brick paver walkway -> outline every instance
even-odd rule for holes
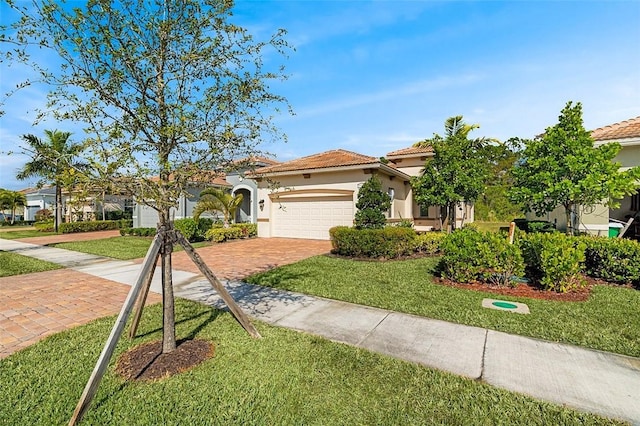
[[[131,287],[68,269],[61,269],[52,271],[0,278],[0,358],[3,358],[50,335],[91,321],[98,318],[119,313]],[[162,301],[160,295],[150,293],[146,304]]]
[[[120,311],[130,287],[122,284],[67,269],[0,278],[0,359],[5,357],[54,333],[83,324],[101,317],[116,314]],[[197,249],[198,253],[217,276],[222,279],[240,279],[250,274],[301,260],[308,257],[329,252],[331,245],[328,241],[275,238],[257,238],[223,243]],[[41,245],[112,237],[119,235],[118,231],[102,231],[98,232],[57,235],[22,239],[20,241]],[[196,273],[200,272],[184,252],[176,252],[173,256],[173,269]],[[147,303],[161,302],[161,295],[150,293]]]

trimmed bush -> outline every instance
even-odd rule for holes
[[[178,219],[173,222],[175,229],[179,231],[189,242],[197,241],[198,237],[198,225],[196,221],[192,218],[184,218],[182,219]]]
[[[443,240],[448,234],[441,232],[427,232],[416,235],[413,242],[413,252],[429,255],[435,255],[440,252],[440,246]]]
[[[509,244],[504,235],[490,232],[482,232],[470,227],[466,227],[455,231],[445,237],[440,246],[443,254],[440,266],[442,276],[457,282],[467,283],[475,281],[483,281],[498,285],[507,285],[511,283],[511,278],[515,275],[522,275],[524,271],[524,263],[519,245]]]
[[[44,221],[34,222],[34,228],[39,231],[42,232],[54,232],[55,228],[55,225],[53,220],[48,220]]]
[[[240,229],[242,237],[243,238],[248,238],[257,236],[257,224],[245,223],[239,223],[237,224],[232,224],[231,227],[234,228]]]
[[[610,282],[640,285],[640,245],[637,241],[625,239],[596,237],[586,237],[581,240],[586,244],[585,255],[585,271],[589,276],[602,279]]]
[[[383,258],[390,259],[408,255],[414,252],[414,241],[416,234],[414,230],[409,228],[389,227],[378,229],[359,229],[342,226],[338,226],[330,229],[329,231],[334,253],[344,256],[372,258]]]
[[[206,239],[215,242],[222,242],[234,239],[238,239],[242,237],[242,230],[237,227],[231,227],[227,228],[214,226],[206,232]]]
[[[566,292],[584,285],[585,281],[581,273],[585,259],[585,251],[586,245],[582,239],[568,236],[558,233],[534,233],[528,235],[520,241],[528,273],[537,282],[545,289],[560,292]]]
[[[63,223],[59,225],[59,231],[64,234],[69,233],[89,232],[96,231],[119,229],[121,224],[120,221],[88,221],[84,222],[75,222]]]

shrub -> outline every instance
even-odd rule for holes
[[[214,220],[210,218],[203,217],[199,217],[197,223],[197,238],[201,241],[206,239],[206,232],[213,226],[214,222]]]
[[[174,221],[174,225],[175,229],[179,231],[189,242],[193,242],[197,240],[198,236],[198,225],[196,221],[192,218],[184,218],[182,219],[178,219]]]
[[[53,232],[55,229],[55,225],[53,220],[48,220],[44,221],[40,221],[35,223],[34,224],[35,229],[41,232]]]
[[[228,240],[237,239],[242,237],[242,230],[237,227],[231,227],[227,228],[214,226],[206,232],[206,239],[215,242],[223,242]]]
[[[240,230],[241,232],[241,236],[242,238],[246,238],[255,237],[257,234],[257,224],[245,223],[238,223],[240,224],[235,224],[231,225],[232,228],[236,228]]]
[[[512,277],[517,276],[521,276],[524,274],[525,266],[522,254],[519,246],[515,244],[510,244],[504,235],[488,232],[483,233],[483,240],[478,247],[478,256],[481,262],[481,279],[495,285],[504,286],[512,284]]]
[[[59,225],[59,229],[61,233],[67,233],[90,232],[95,231],[108,230],[119,229],[121,224],[120,221],[88,221],[86,222],[75,222],[63,223]]]
[[[395,258],[413,253],[414,247],[414,241],[416,234],[414,230],[408,228],[388,227],[380,229],[360,229],[341,226],[330,228],[330,236],[332,243],[334,253],[344,256],[362,257],[371,258]]]
[[[413,252],[420,253],[430,255],[434,255],[440,252],[440,246],[443,240],[447,234],[442,232],[427,232],[416,235],[413,242]]]
[[[595,237],[587,237],[582,239],[586,245],[585,254],[585,272],[590,276],[611,282],[640,285],[640,244],[636,241],[626,239]]]
[[[459,282],[466,283],[478,280],[489,282],[498,285],[508,285],[514,275],[520,275],[524,273],[524,263],[519,245],[509,244],[505,235],[488,232],[482,232],[470,227],[465,227],[446,236],[441,243],[441,248],[443,255],[440,266],[443,277]]]
[[[407,228],[413,228],[414,226],[414,224],[412,220],[408,219],[401,219],[401,220],[394,225],[394,226],[398,227]]]
[[[585,258],[585,252],[586,244],[579,238],[571,237],[558,233],[533,233],[520,240],[528,274],[545,289],[560,292],[565,292],[584,285],[585,281],[581,274],[582,268]]]
[[[35,212],[35,220],[38,222],[46,221],[51,218],[53,217],[53,213],[50,210],[46,209],[41,209]]]
[[[363,184],[358,193],[358,199],[356,206],[358,210],[355,215],[354,221],[357,229],[376,229],[383,228],[386,223],[385,212],[389,210],[391,202],[389,195],[383,191],[380,179],[374,175]]]

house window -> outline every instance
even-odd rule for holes
[[[635,193],[637,194],[632,195],[631,200],[631,206],[630,210],[633,211],[640,211],[640,191],[639,191]]]
[[[429,215],[431,208],[430,206],[426,206],[420,205],[419,208],[420,206],[419,216],[422,217],[426,218],[430,218],[430,215]]]

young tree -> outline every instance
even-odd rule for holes
[[[54,226],[55,232],[58,232],[58,227],[62,220],[62,182],[64,174],[74,167],[81,167],[78,157],[83,150],[83,144],[69,142],[71,133],[54,130],[45,130],[46,140],[41,139],[31,134],[22,136],[26,143],[23,148],[25,153],[31,157],[31,161],[27,162],[18,172],[16,178],[23,180],[34,177],[40,177],[41,179],[38,185],[45,183],[53,183],[55,187],[55,203]]]
[[[198,220],[201,214],[208,211],[213,212],[222,212],[224,219],[224,226],[227,227],[234,221],[236,211],[243,201],[243,195],[241,194],[234,195],[222,189],[216,188],[207,188],[200,193],[200,198],[195,207],[193,213],[195,220]]]
[[[524,141],[525,148],[522,154],[522,159],[513,170],[515,181],[510,193],[511,200],[524,204],[526,210],[541,215],[551,211],[560,205],[564,208],[567,224],[567,234],[577,233],[580,216],[579,208],[603,204],[614,208],[619,206],[619,199],[634,192],[638,186],[637,180],[640,179],[640,166],[623,172],[619,171],[620,165],[612,161],[621,148],[617,142],[594,147],[594,142],[589,131],[585,130],[583,125],[581,104],[568,102],[561,112],[558,123],[546,129],[543,135],[533,140]]]
[[[516,148],[515,141],[512,139],[503,143],[495,141],[496,142],[486,144],[480,151],[480,156],[488,167],[488,176],[483,192],[476,201],[475,206],[475,217],[477,220],[502,221],[510,221],[522,214],[522,206],[509,200],[508,192],[512,185],[513,181],[513,177],[511,171],[515,163],[519,157],[519,153]]]
[[[374,229],[383,228],[386,223],[386,217],[384,213],[389,210],[391,203],[390,196],[382,190],[382,185],[380,180],[375,174],[371,178],[364,182],[358,192],[358,199],[356,206],[358,209],[355,216],[355,226],[359,229]]]
[[[158,225],[166,238],[162,252],[164,321],[163,332],[163,353],[170,353],[176,348],[173,292],[171,272],[172,232],[170,213],[192,178],[203,169],[223,172],[235,168],[234,161],[239,158],[262,156],[258,144],[282,137],[271,119],[281,106],[288,108],[287,100],[271,91],[270,82],[284,79],[283,71],[271,54],[285,54],[288,48],[282,29],[265,41],[257,41],[243,28],[232,22],[232,0],[119,0],[92,0],[83,5],[50,0],[35,0],[30,8],[11,2],[22,18],[1,32],[0,40],[17,46],[6,54],[12,60],[26,62],[39,72],[41,81],[54,87],[49,96],[49,106],[55,118],[86,123],[87,145],[94,158],[111,158],[125,164],[113,177],[115,183],[158,212]],[[58,55],[63,66],[58,70],[47,70],[29,56],[31,46],[52,48]]]
[[[443,206],[446,212],[444,220],[447,224],[448,231],[455,228],[456,219],[455,215],[456,207],[460,202],[474,202],[483,191],[487,174],[486,162],[481,159],[480,151],[487,141],[483,138],[477,139],[469,139],[469,133],[480,126],[465,124],[462,116],[455,116],[447,119],[445,123],[445,137],[435,134],[434,138],[419,142],[414,146],[432,146],[435,155],[427,159],[421,175],[413,178],[411,182],[415,199],[419,205],[426,207],[433,206]]]
[[[0,205],[3,209],[7,209],[11,210],[11,222],[12,226],[15,222],[15,219],[17,208],[25,206],[27,201],[25,196],[22,192],[0,189]]]

